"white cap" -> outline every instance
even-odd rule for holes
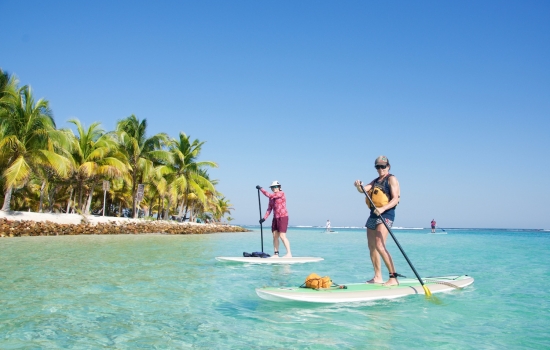
[[[281,186],[279,182],[276,180],[275,181],[274,180],[270,186],[271,187],[277,186]]]

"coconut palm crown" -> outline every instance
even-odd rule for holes
[[[169,153],[163,149],[169,138],[166,134],[160,133],[148,138],[146,135],[147,127],[147,119],[140,121],[134,114],[122,120],[118,121],[116,129],[119,139],[121,149],[126,155],[129,165],[129,171],[132,187],[132,211],[134,219],[137,215],[137,206],[136,202],[137,186],[139,183],[143,183],[152,172],[157,162],[169,162],[171,157]]]
[[[53,144],[60,141],[60,138],[56,140],[56,127],[48,101],[41,99],[35,102],[30,86],[25,86],[13,92],[13,85],[8,84],[3,93],[1,105],[2,112],[0,116],[0,165],[2,163],[5,193],[2,210],[6,211],[10,210],[10,202],[13,189],[23,187],[28,180],[32,172],[32,168],[43,164],[47,164],[60,174],[68,174],[68,163],[55,153]]]

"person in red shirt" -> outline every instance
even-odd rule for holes
[[[431,229],[432,231],[430,232],[435,233],[436,227],[436,223],[435,219],[432,219],[431,224]]]
[[[286,236],[288,225],[288,213],[286,207],[286,198],[285,194],[281,189],[281,184],[277,181],[273,181],[270,187],[273,193],[269,193],[260,186],[256,186],[265,196],[269,198],[269,204],[266,212],[264,216],[260,221],[260,225],[267,219],[273,210],[273,215],[272,228],[274,251],[274,257],[279,257],[279,238],[283,243],[287,252],[282,258],[288,258],[292,257],[289,240]]]

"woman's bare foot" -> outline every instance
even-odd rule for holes
[[[292,258],[292,255],[291,254],[287,254],[282,257],[283,258]]]
[[[379,279],[378,281],[377,279],[373,277],[373,278],[367,281],[366,282],[366,283],[371,284],[382,284],[383,282],[383,280]]]
[[[384,286],[395,286],[399,285],[399,283],[396,278],[391,278],[382,285]]]

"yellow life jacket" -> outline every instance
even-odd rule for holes
[[[311,273],[311,274],[307,276],[304,284],[306,288],[318,289],[325,288],[330,288],[332,285],[332,280],[327,276],[321,277],[317,274],[315,273]]]
[[[372,188],[367,192],[369,196],[377,209],[381,207],[388,204],[392,200],[391,193],[391,187],[389,183],[389,178],[394,175],[388,174],[382,181],[378,182],[378,178],[372,181]],[[373,209],[369,200],[366,196],[365,201],[369,209]]]

